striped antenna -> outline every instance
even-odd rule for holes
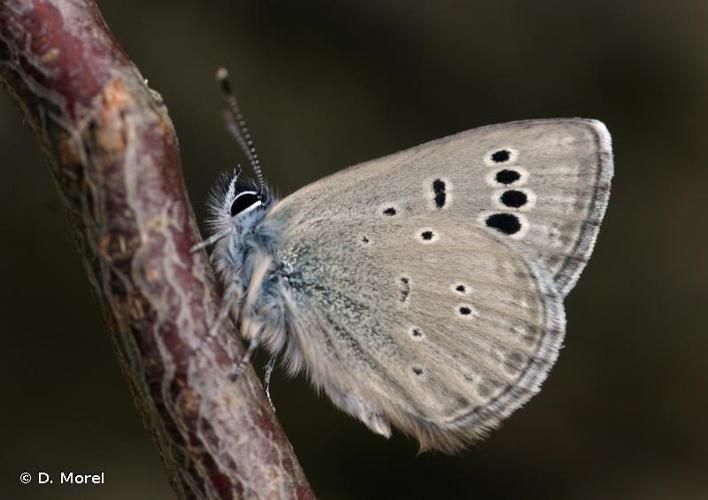
[[[264,184],[259,159],[244,117],[239,107],[228,78],[228,72],[226,68],[221,67],[216,72],[215,76],[224,98],[229,106],[229,111],[225,112],[225,118],[227,129],[231,134],[239,145],[248,159],[256,175],[259,185],[259,194],[264,193]]]

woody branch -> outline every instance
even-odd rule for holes
[[[217,290],[204,253],[190,255],[189,248],[198,241],[197,225],[185,190],[175,131],[158,94],[151,90],[108,29],[93,0],[0,0],[0,79],[37,136],[66,207],[71,226],[91,284],[97,296],[122,369],[144,423],[155,439],[172,485],[180,498],[315,498],[288,441],[260,387],[260,382],[250,367],[235,384],[228,379],[243,349],[228,324],[216,338],[208,339],[209,322],[219,308]]]

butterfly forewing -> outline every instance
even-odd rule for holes
[[[523,121],[474,129],[347,169],[307,186],[281,201],[273,212],[286,211],[300,220],[318,217],[356,216],[367,215],[375,219],[380,216],[401,217],[437,213],[443,218],[450,212],[463,215],[473,224],[521,243],[521,250],[540,263],[549,272],[564,295],[572,288],[591,253],[608,200],[612,170],[610,138],[604,125],[597,121],[580,119],[556,119]]]

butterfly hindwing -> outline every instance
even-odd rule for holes
[[[386,434],[388,421],[417,438],[424,448],[454,449],[484,434],[530,398],[537,390],[555,360],[564,332],[563,302],[549,275],[533,264],[511,244],[468,223],[464,217],[441,218],[436,214],[401,218],[315,219],[294,227],[283,241],[289,299],[290,334],[301,348],[304,362],[313,381],[324,389],[338,406],[360,418],[375,431]]]

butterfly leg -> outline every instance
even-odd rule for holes
[[[272,373],[278,358],[278,354],[275,354],[270,357],[265,367],[264,384],[264,389],[266,393],[267,397],[274,412],[275,412],[275,408],[271,398],[270,391],[270,381]]]
[[[227,318],[231,311],[233,305],[236,301],[238,292],[240,289],[240,284],[234,282],[227,287],[224,293],[217,316],[210,327],[207,335],[207,339],[211,339],[217,335],[220,328]],[[246,351],[243,356],[238,362],[236,368],[229,378],[234,381],[241,375],[253,354],[258,346],[258,341],[255,337],[250,342]],[[274,356],[269,362],[266,371],[266,380],[268,383],[272,372],[276,357]],[[270,396],[267,391],[269,401],[270,401]],[[268,390],[266,385],[266,391]]]
[[[216,336],[220,328],[228,316],[237,297],[237,293],[241,286],[234,282],[228,286],[224,293],[217,315],[210,327],[206,338],[210,339]]]
[[[223,230],[211,236],[207,239],[195,245],[190,248],[190,253],[194,253],[215,243],[219,240],[227,235],[233,231],[232,227]]]
[[[242,373],[245,369],[246,365],[249,363],[250,359],[258,346],[258,342],[256,338],[251,339],[247,349],[243,356],[239,361],[234,371],[230,377],[231,381],[235,381]]]

